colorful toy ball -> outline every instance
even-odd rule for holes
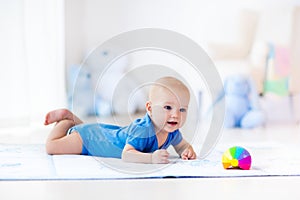
[[[222,162],[224,169],[236,169],[249,170],[251,166],[251,161],[252,161],[250,153],[244,148],[243,147],[235,146],[230,148],[226,151],[225,151],[222,157]]]

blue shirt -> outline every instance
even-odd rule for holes
[[[137,119],[128,126],[123,127],[114,125],[106,124],[82,124],[72,127],[69,132],[75,131],[79,133],[83,141],[82,154],[105,157],[113,157],[120,158],[125,144],[129,144],[139,151],[146,153],[151,153],[159,149],[167,149],[171,145],[175,146],[182,141],[182,136],[179,130],[169,133],[167,138],[164,144],[159,148],[158,143],[153,124],[150,117],[146,114],[143,118]]]

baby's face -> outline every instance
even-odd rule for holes
[[[158,132],[166,133],[172,132],[182,127],[186,120],[188,108],[189,100],[189,92],[184,90],[177,90],[173,91],[165,88],[161,89],[155,93],[155,98],[150,102],[151,106],[150,116],[155,127],[156,134]]]

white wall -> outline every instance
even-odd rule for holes
[[[93,49],[108,39],[123,32],[140,28],[148,28],[150,27],[168,29],[185,35],[199,44],[211,55],[214,55],[209,46],[212,43],[229,45],[220,53],[237,54],[245,55],[242,51],[247,53],[251,51],[252,44],[264,44],[268,42],[274,42],[275,44],[289,46],[292,27],[292,16],[293,6],[299,4],[297,0],[243,0],[245,1],[233,0],[226,1],[218,0],[156,0],[152,1],[146,0],[132,0],[126,1],[112,0],[108,1],[104,0],[66,0],[66,66],[77,63],[81,63],[84,57]],[[259,17],[256,30],[254,30],[254,36],[253,41],[242,41],[250,38],[246,38],[247,30],[247,21],[242,21],[241,14],[245,9],[257,12]],[[247,71],[248,64],[238,62],[225,64],[221,62],[221,68],[216,61],[218,69],[221,74],[226,74],[236,70],[243,71]],[[227,53],[236,46],[240,48],[235,48],[232,53]]]
[[[74,63],[79,63],[87,52],[111,37],[126,31],[148,27],[163,28],[179,32],[189,37],[204,47],[211,41],[219,42],[234,43],[241,37],[238,26],[239,20],[239,15],[242,9],[253,9],[261,12],[261,17],[257,34],[257,40],[270,41],[275,40],[282,44],[289,42],[290,30],[290,21],[291,9],[293,5],[297,4],[297,1],[293,0],[284,1],[280,0],[248,0],[244,1],[232,0],[227,1],[213,0],[209,1],[203,0],[156,0],[152,1],[144,0],[135,0],[125,1],[113,0],[109,1],[103,0],[66,0],[66,39],[67,53],[66,62],[67,66]]]

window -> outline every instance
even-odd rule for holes
[[[65,106],[65,78],[64,55],[64,1],[58,0],[47,0],[43,1],[35,0],[2,0],[0,10],[0,23],[1,27],[0,38],[0,67],[1,71],[0,76],[0,89],[1,93],[0,104],[0,128],[4,127],[24,125],[31,125],[37,123],[42,123],[45,113],[51,109]]]

